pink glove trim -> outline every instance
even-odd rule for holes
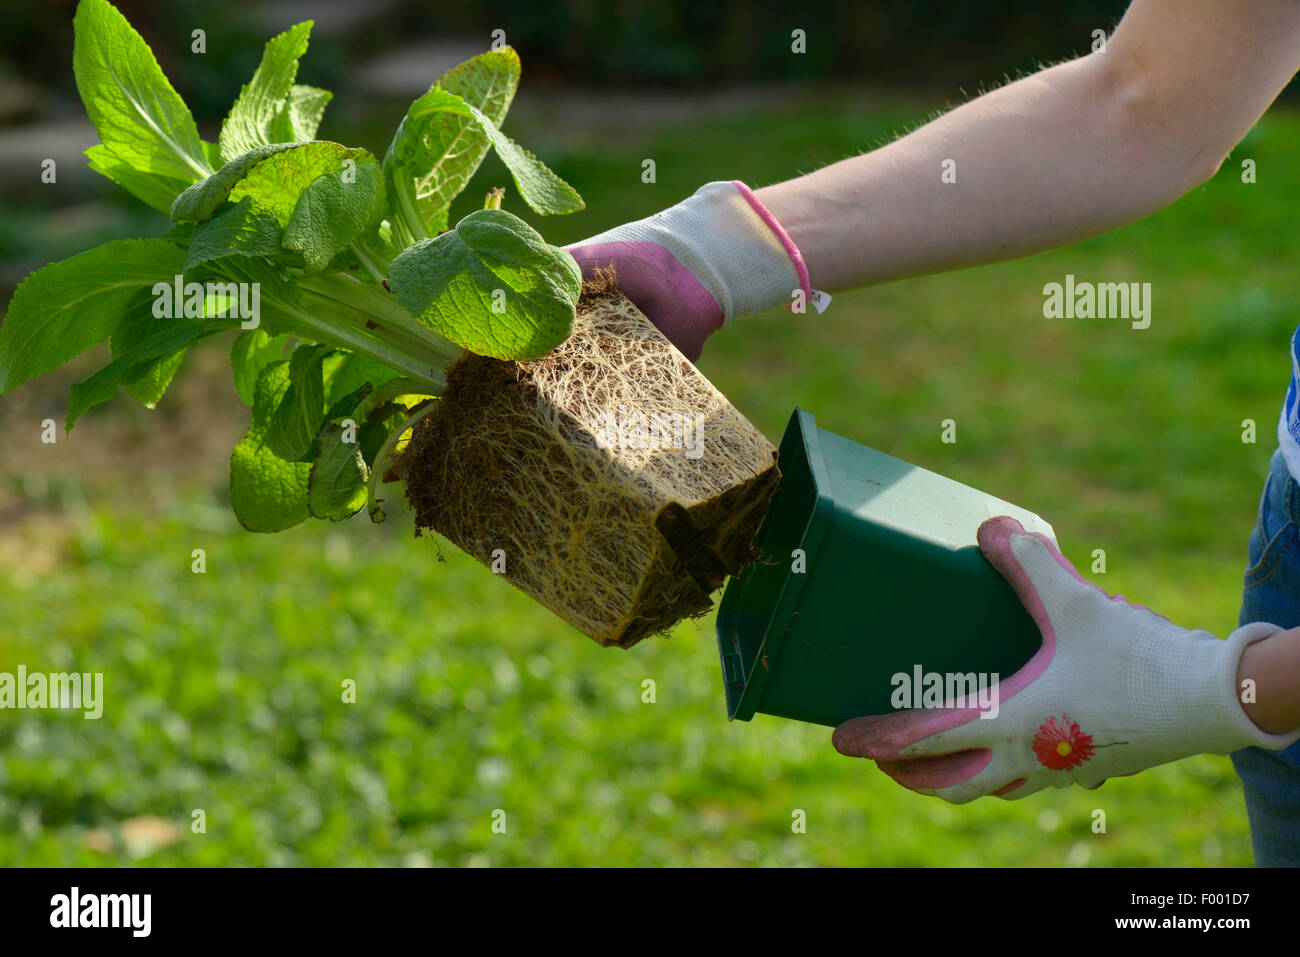
[[[760,217],[779,239],[796,270],[801,289],[810,300],[812,295],[809,271],[800,251],[789,235],[776,219],[762,204],[751,189],[741,181],[733,180],[732,183]]]

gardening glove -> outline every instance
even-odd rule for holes
[[[1041,630],[1043,646],[1021,670],[1001,681],[988,718],[975,709],[923,709],[849,720],[835,729],[832,743],[841,754],[873,758],[884,772],[909,789],[961,804],[988,793],[1015,800],[1049,786],[1099,786],[1107,777],[1130,774],[1197,753],[1229,753],[1250,745],[1279,750],[1300,739],[1300,728],[1288,734],[1267,734],[1252,723],[1237,698],[1237,669],[1244,648],[1283,629],[1258,622],[1236,629],[1225,642],[1202,630],[1188,630],[1083,580],[1047,537],[1026,532],[1016,519],[1000,517],[984,521],[977,534],[981,551],[1011,585]]]
[[[733,321],[781,304],[791,304],[795,290],[802,290],[806,301],[824,309],[824,293],[814,299],[805,262],[792,240],[746,185],[738,181],[707,183],[681,203],[645,219],[625,224],[566,248],[580,265],[585,278],[591,278],[596,268],[614,267],[622,292],[693,362],[700,357],[704,338]]]

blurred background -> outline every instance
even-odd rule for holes
[[[603,650],[448,545],[412,538],[410,515],[391,499],[387,525],[309,523],[273,537],[244,533],[228,510],[228,457],[248,423],[221,342],[193,350],[156,411],[121,395],[63,433],[68,387],[97,368],[98,352],[0,398],[0,670],[104,672],[106,709],[98,722],[67,712],[0,711],[0,864],[289,865],[1249,865],[1245,806],[1228,758],[1199,757],[1104,786],[954,807],[900,789],[868,763],[837,756],[828,729],[767,718],[727,724],[711,616],[627,651]],[[1185,624],[1225,633],[1235,626],[1242,569],[1289,371],[1284,351],[1294,326],[1294,212],[1300,193],[1300,116],[1289,90],[1210,183],[1148,220],[1086,243],[1012,263],[840,294],[824,316],[768,312],[711,339],[699,367],[775,442],[797,403],[832,430],[1036,511],[1054,524],[1064,551],[1083,571],[1104,547],[1108,571],[1092,579]],[[875,147],[1016,73],[1081,53],[1124,12],[1123,0],[761,4],[615,1],[562,3],[296,0],[258,4],[120,2],[211,140],[270,36],[305,18],[317,21],[298,80],[335,91],[320,136],[382,153],[407,105],[446,69],[487,48],[496,29],[521,53],[524,79],[505,128],[584,194],[586,211],[540,220],[507,194],[506,205],[561,245],[674,204],[707,180],[740,178],[756,188]],[[113,238],[165,233],[166,219],[87,169],[81,151],[96,141],[72,82],[72,2],[5,6],[0,68],[0,302],[30,270]],[[1042,286],[1064,277],[1153,283],[1153,325],[1139,333],[1120,320],[1043,320]],[[489,156],[452,218],[477,206],[488,187],[514,184]],[[1240,157],[1257,160],[1259,183],[1241,183]],[[55,445],[40,442],[42,419],[61,423]],[[939,442],[943,419],[958,421],[957,444]],[[43,159],[57,160],[57,183],[39,182]],[[807,53],[791,53],[793,29],[806,30]],[[507,811],[507,834],[491,832],[493,810]],[[357,682],[356,704],[340,702],[343,680]],[[1092,833],[1093,809],[1107,811],[1107,833]],[[206,550],[206,575],[190,572],[196,548]],[[190,53],[194,29],[206,31],[206,53]],[[641,182],[645,158],[656,160],[656,183]],[[1257,422],[1258,442],[1242,442],[1245,419]],[[644,679],[656,681],[656,703],[642,703]],[[194,809],[205,811],[206,833],[190,830]],[[794,811],[806,812],[807,833],[792,833]]]

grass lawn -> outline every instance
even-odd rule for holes
[[[0,401],[0,670],[104,672],[106,707],[98,722],[63,712],[0,712],[0,863],[200,865],[364,864],[553,865],[1249,865],[1251,858],[1244,804],[1228,758],[1200,757],[1105,785],[955,807],[902,790],[868,764],[836,755],[827,729],[767,718],[727,725],[710,618],[628,651],[602,650],[451,547],[411,537],[408,513],[392,508],[388,526],[310,524],[273,537],[241,532],[225,502],[225,457],[246,423],[216,347],[186,360],[190,382],[150,414],[124,396],[88,416],[54,447],[39,443],[41,417],[62,418],[66,381],[39,381]],[[1208,185],[1140,225],[1030,260],[840,294],[825,315],[794,317],[780,309],[742,322],[708,343],[700,368],[774,441],[797,403],[829,429],[1036,510],[1055,525],[1064,553],[1086,571],[1094,548],[1106,549],[1108,572],[1093,579],[1182,623],[1226,634],[1235,624],[1242,568],[1287,377],[1295,267],[1293,214],[1300,196],[1300,116],[1270,114]],[[856,153],[925,116],[921,106],[842,95],[660,130],[649,136],[538,151],[586,197],[590,212],[539,225],[560,244],[666,207],[708,180],[740,178],[757,187]],[[1154,312],[1146,331],[1119,320],[1044,320],[1042,286],[1070,273],[1081,280],[1151,282]],[[467,197],[507,180],[490,159]],[[1259,184],[1240,182],[1240,158],[1257,160]],[[135,837],[139,819],[154,817],[158,840]],[[940,442],[941,420],[956,419],[958,443]],[[642,158],[656,160],[657,183],[641,183]],[[1242,420],[1256,420],[1258,443],[1242,443]],[[194,549],[206,551],[206,574],[191,573]],[[1093,810],[1106,811],[1107,833],[1092,833]],[[806,812],[806,833],[791,832],[795,811]],[[642,703],[644,680],[655,681],[655,703]],[[207,830],[189,827],[200,808]]]

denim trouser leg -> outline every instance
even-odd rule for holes
[[[1300,627],[1300,486],[1293,480],[1280,450],[1273,454],[1271,468],[1261,499],[1257,524],[1249,539],[1249,566],[1246,572],[1239,624],[1263,620],[1287,628]],[[1279,752],[1252,747],[1233,753],[1233,764],[1242,779],[1257,866],[1300,866],[1300,741]]]

